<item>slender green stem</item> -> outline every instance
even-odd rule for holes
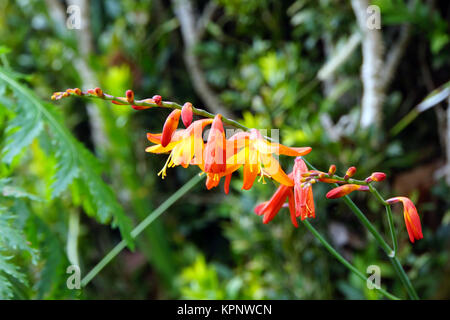
[[[398,244],[394,221],[390,205],[387,205],[385,206],[388,219],[389,226],[391,234],[393,247],[394,253],[394,255],[396,255],[398,251]]]
[[[151,213],[137,226],[132,230],[131,235],[133,239],[135,238],[156,219],[163,213],[173,204],[180,198],[190,190],[200,181],[204,178],[204,175],[196,175],[179,189],[174,193],[166,200],[156,209]],[[126,247],[126,242],[122,240],[93,268],[89,271],[87,275],[82,279],[81,284],[84,287],[114,258]]]
[[[397,238],[394,221],[393,218],[391,208],[390,206],[381,195],[376,188],[369,184],[369,188],[372,194],[374,194],[376,198],[380,201],[383,206],[385,206],[391,236],[394,254],[393,253],[394,257],[398,251],[398,243]]]
[[[350,263],[332,247],[320,233],[312,226],[308,220],[303,220],[302,222],[306,227],[322,244],[330,253],[332,255],[341,263],[345,266],[359,278],[364,281],[367,280],[366,276],[357,269]],[[393,295],[381,288],[374,288],[388,298],[392,300],[399,300],[399,298]]]
[[[399,275],[401,280],[406,288],[409,295],[412,300],[419,300],[419,298],[407,275],[402,266],[398,258],[394,256],[391,260],[391,262],[394,267],[394,268]]]
[[[381,247],[390,258],[392,257],[394,253],[392,249],[382,236],[376,229],[374,226],[367,218],[364,214],[356,205],[350,198],[349,196],[346,196],[342,198],[349,208],[350,208],[360,221],[369,231],[374,237],[380,245]]]

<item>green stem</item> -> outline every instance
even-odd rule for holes
[[[391,258],[393,257],[394,253],[392,249],[384,239],[380,233],[378,232],[374,226],[367,218],[364,214],[356,205],[350,198],[349,196],[346,196],[342,198],[349,208],[350,208],[360,221],[369,231],[374,237],[377,241],[386,254]]]
[[[397,236],[395,230],[395,226],[393,217],[390,205],[387,205],[385,206],[388,219],[389,226],[391,234],[392,240],[393,245],[394,255],[396,255],[398,251],[398,245]]]
[[[332,255],[341,263],[345,266],[351,271],[359,278],[364,281],[367,280],[366,276],[357,269],[350,263],[332,247],[318,231],[312,226],[308,220],[303,220],[302,222],[306,227],[322,244],[330,253]],[[381,288],[374,288],[388,298],[392,300],[399,300],[399,298],[393,295]]]
[[[204,178],[204,175],[196,175],[173,194],[156,209],[151,213],[137,226],[132,230],[131,235],[133,239],[135,238],[156,219],[163,213],[173,204],[180,198],[190,190],[200,181]],[[114,258],[126,247],[126,242],[122,240],[95,266],[90,270],[86,276],[82,279],[81,284],[84,287]]]
[[[397,238],[394,221],[393,218],[391,208],[390,206],[381,195],[376,188],[369,184],[369,188],[372,194],[374,194],[376,198],[380,201],[383,206],[385,206],[391,236],[392,240],[393,250],[394,251],[393,255],[395,256],[398,251],[398,243]]]
[[[419,298],[406,273],[397,257],[391,258],[391,262],[394,267],[396,271],[400,276],[400,278],[408,292],[409,295],[412,300],[419,300]]]

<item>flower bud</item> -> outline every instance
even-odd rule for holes
[[[133,103],[134,101],[134,92],[131,90],[127,90],[126,93],[126,98],[129,103]]]
[[[347,195],[354,191],[358,190],[359,191],[369,191],[369,187],[367,186],[358,185],[354,184],[346,184],[333,189],[329,191],[325,196],[329,199],[334,199],[342,197]]]
[[[204,172],[209,173],[214,173],[216,174],[224,172],[226,169],[226,139],[223,126],[222,120],[222,116],[219,114],[215,116],[215,117],[212,123],[207,142],[206,146],[204,150],[204,157],[205,161]]]
[[[151,108],[150,106],[142,106],[132,105],[131,107],[135,110],[143,110]]]
[[[344,177],[345,180],[347,180],[351,177],[356,173],[356,167],[353,166],[349,168],[348,169]]]
[[[334,165],[330,165],[328,172],[329,175],[331,176],[335,174],[336,170],[336,166],[333,164]]]
[[[192,105],[190,102],[186,102],[183,106],[181,112],[181,116],[183,123],[187,129],[192,122],[193,118],[193,112]]]
[[[157,105],[161,105],[162,101],[162,97],[159,95],[154,95],[152,98],[153,100]]]
[[[386,174],[382,172],[376,172],[372,173],[370,177],[371,179],[372,180],[378,182],[382,181],[386,179]]]
[[[178,126],[180,116],[181,112],[179,109],[174,109],[170,114],[166,120],[164,124],[161,140],[161,143],[162,147],[166,147],[170,142],[173,134],[177,128]]]
[[[82,92],[79,88],[75,88],[74,91],[75,94],[79,96],[83,95],[82,94]]]
[[[110,101],[114,104],[119,105],[126,105],[126,103],[121,101],[115,100]],[[118,97],[117,99],[121,100],[125,98]]]
[[[102,97],[104,96],[103,93],[102,89],[101,89],[97,87],[97,88],[94,89],[95,95],[99,96],[97,97]]]

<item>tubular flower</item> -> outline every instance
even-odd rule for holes
[[[315,209],[311,183],[304,187],[302,184],[303,175],[309,171],[305,163],[301,157],[296,157],[295,161],[292,174],[293,174],[294,186],[295,212],[295,216],[299,217],[303,220],[307,218],[315,218]]]
[[[205,160],[204,171],[207,173],[219,174],[225,172],[226,168],[226,140],[223,125],[221,120],[222,116],[219,114],[215,116],[215,117],[212,123],[207,142],[204,153],[204,162]]]
[[[410,241],[413,243],[417,240],[423,239],[423,237],[420,219],[416,208],[412,201],[408,198],[404,197],[395,197],[385,201],[389,204],[394,204],[392,203],[402,202],[404,210],[403,213],[406,226]]]
[[[247,190],[251,188],[257,176],[260,174],[264,184],[264,176],[270,177],[282,184],[288,186],[293,186],[293,182],[282,169],[278,161],[273,156],[273,154],[280,155],[297,156],[306,155],[311,151],[311,147],[297,148],[293,148],[287,147],[281,144],[270,142],[263,138],[258,130],[252,128],[250,132],[238,133],[230,139],[229,143],[234,145],[235,148],[240,149],[236,154],[227,159],[227,163],[235,163],[243,165],[244,174],[243,185],[242,189]]]
[[[284,185],[280,185],[269,201],[262,202],[255,207],[254,212],[259,216],[263,215],[263,223],[266,224],[272,220],[278,213],[283,206],[287,197],[288,201],[291,221],[295,227],[298,227],[298,223],[296,219],[295,208],[294,194],[292,188]]]
[[[161,140],[161,144],[164,148],[168,145],[171,140],[173,134],[176,130],[177,129],[181,112],[179,109],[174,109],[169,115],[164,124]]]
[[[183,123],[184,124],[186,128],[192,123],[193,117],[193,112],[192,105],[190,102],[186,102],[183,106],[181,110],[181,116]]]
[[[208,125],[212,123],[213,119],[204,119],[193,122],[187,129],[178,130],[173,133],[172,138],[167,146],[162,146],[162,139],[163,133],[155,134],[148,133],[147,136],[148,140],[156,144],[145,149],[146,152],[155,153],[162,153],[171,152],[162,170],[157,174],[162,176],[163,179],[166,175],[166,171],[167,167],[173,167],[177,165],[182,165],[185,169],[190,164],[196,164],[201,165],[203,156],[204,144],[202,136],[203,129]]]
[[[354,191],[358,190],[359,191],[369,191],[369,187],[367,186],[352,184],[346,184],[333,189],[329,191],[325,196],[329,199],[334,199],[342,197],[347,195]]]

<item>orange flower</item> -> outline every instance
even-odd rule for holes
[[[215,116],[215,117],[212,123],[207,142],[204,153],[204,162],[205,160],[204,170],[206,173],[210,173],[219,174],[225,172],[226,168],[226,140],[223,125],[221,120],[222,116],[219,114]]]
[[[193,122],[187,129],[179,130],[174,132],[169,143],[164,147],[162,144],[162,137],[164,133],[154,134],[148,133],[147,136],[148,140],[156,144],[145,149],[146,152],[157,153],[162,153],[171,152],[162,170],[157,174],[162,176],[163,179],[166,175],[166,171],[167,167],[173,167],[177,165],[182,165],[185,169],[190,164],[196,164],[201,165],[203,156],[204,144],[202,136],[203,129],[208,125],[212,123],[213,119],[204,119]]]
[[[295,161],[292,174],[293,174],[294,186],[295,212],[296,217],[301,217],[302,220],[309,218],[315,218],[315,210],[312,187],[309,183],[306,187],[302,185],[303,174],[307,173],[308,169],[305,163],[301,157],[296,157]]]
[[[334,199],[346,196],[347,195],[354,191],[358,190],[359,191],[369,191],[369,187],[367,186],[352,184],[347,184],[335,188],[329,191],[325,196],[329,199]]]
[[[272,220],[278,213],[283,206],[287,198],[288,199],[291,221],[295,227],[298,227],[298,223],[296,219],[295,211],[295,207],[294,194],[292,188],[284,185],[280,185],[269,201],[266,201],[256,206],[254,210],[256,214],[260,216],[263,215],[263,223],[266,224]]]
[[[176,130],[178,126],[179,120],[181,114],[181,110],[177,109],[174,109],[169,115],[164,124],[161,140],[161,146],[166,147],[170,142],[173,134]]]
[[[394,204],[392,203],[402,202],[404,209],[403,213],[406,226],[410,241],[413,243],[417,240],[423,239],[423,237],[420,219],[416,208],[413,202],[409,198],[403,197],[395,197],[385,201],[389,204]]]
[[[257,175],[261,175],[264,183],[264,176],[270,177],[282,184],[288,186],[293,186],[293,182],[282,169],[278,161],[273,156],[272,154],[294,156],[307,155],[312,149],[308,147],[302,148],[290,148],[278,143],[273,143],[268,141],[262,137],[259,131],[251,128],[250,132],[239,133],[230,139],[229,143],[234,145],[234,151],[238,152],[227,159],[227,163],[240,164],[244,166],[244,179],[242,189],[247,190],[251,188]]]

